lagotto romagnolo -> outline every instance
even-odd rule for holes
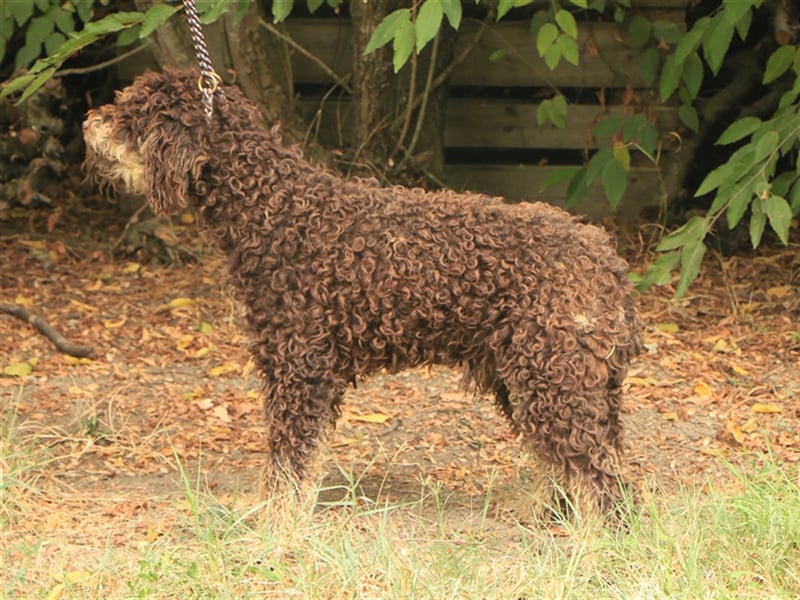
[[[88,166],[103,182],[145,196],[155,213],[168,216],[190,205],[196,207],[209,234],[229,257],[230,276],[244,305],[252,338],[252,354],[261,376],[269,458],[263,474],[266,491],[293,489],[308,476],[309,464],[337,415],[347,384],[384,367],[389,372],[424,364],[463,365],[470,386],[493,396],[495,404],[547,472],[584,507],[609,513],[621,496],[620,460],[622,428],[619,417],[622,385],[630,360],[640,349],[640,326],[626,274],[628,265],[617,254],[607,232],[542,203],[505,204],[501,199],[478,194],[379,186],[373,179],[346,180],[305,160],[299,150],[283,146],[277,130],[265,128],[259,113],[237,88],[224,86],[216,96],[213,117],[205,119],[197,73],[171,71],[142,75],[110,104],[90,112],[84,124]]]

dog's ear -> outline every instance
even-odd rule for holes
[[[145,160],[145,171],[144,176],[145,194],[153,212],[160,216],[166,216],[177,212],[189,204],[190,184],[199,179],[204,165],[208,162],[209,156],[200,140],[196,129],[174,120],[162,119],[157,125],[151,128],[141,146],[140,151]]]

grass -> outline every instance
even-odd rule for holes
[[[622,532],[596,523],[565,524],[560,528],[526,526],[500,519],[490,510],[492,489],[471,507],[447,495],[442,486],[420,483],[418,498],[405,503],[371,502],[360,495],[357,476],[347,473],[348,485],[336,491],[343,500],[330,502],[313,514],[307,505],[276,529],[262,523],[259,515],[274,508],[235,498],[223,502],[205,489],[201,478],[182,471],[183,497],[163,503],[170,525],[153,532],[129,532],[120,542],[119,531],[100,526],[92,512],[91,497],[77,501],[82,510],[64,511],[44,473],[51,458],[16,436],[13,417],[6,415],[2,424],[0,498],[2,522],[0,597],[11,598],[358,598],[437,599],[462,598],[797,598],[800,594],[800,484],[799,465],[780,465],[771,460],[747,473],[731,468],[730,485],[721,490],[710,486],[684,487],[676,497],[648,496],[631,512],[629,531]]]

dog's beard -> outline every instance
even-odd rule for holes
[[[110,127],[105,121],[94,121],[85,131],[84,135],[86,143],[86,158],[83,164],[84,171],[87,175],[87,180],[97,184],[100,189],[105,193],[117,194],[123,192],[138,194],[145,194],[145,164],[138,152],[130,149],[125,145],[114,142],[110,134]]]

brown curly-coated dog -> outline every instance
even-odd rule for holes
[[[208,229],[230,259],[230,274],[244,305],[254,338],[252,353],[262,378],[270,460],[264,475],[267,489],[302,480],[327,428],[339,414],[339,401],[348,383],[384,367],[390,372],[425,364],[465,365],[467,381],[477,390],[492,393],[502,414],[567,490],[606,512],[622,494],[619,474],[621,385],[631,358],[639,351],[639,324],[626,275],[627,267],[604,230],[581,222],[559,209],[539,203],[512,205],[481,194],[385,187],[372,180],[347,181],[304,160],[299,150],[283,147],[277,131],[265,129],[257,109],[235,87],[225,87],[216,96],[214,118],[206,122],[195,73],[144,74],[118,95],[115,103],[90,112],[84,124],[88,165],[105,180],[145,196],[156,214],[169,215],[192,203],[197,206]]]

